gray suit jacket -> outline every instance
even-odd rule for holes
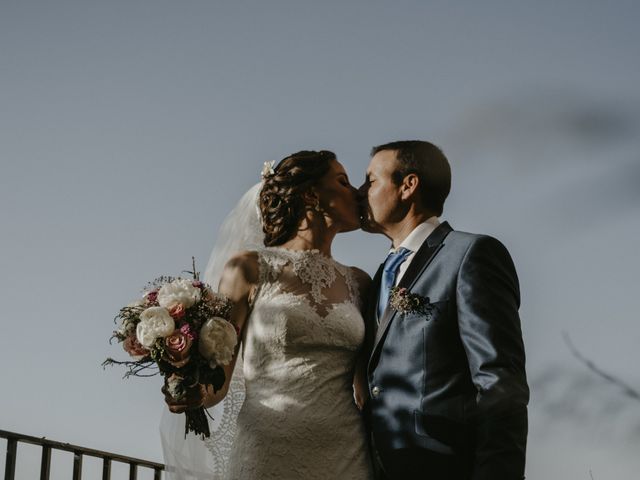
[[[525,356],[518,311],[520,300],[518,281],[513,263],[505,247],[492,237],[454,231],[446,221],[432,232],[418,251],[398,286],[422,297],[430,303],[430,314],[399,312],[388,306],[381,319],[377,319],[376,308],[382,268],[375,275],[366,312],[367,339],[370,355],[368,374],[370,399],[368,403],[369,426],[379,452],[401,449],[422,449],[445,455],[454,455],[467,465],[465,478],[477,480],[507,480],[524,478],[525,453],[527,430],[527,406],[529,394],[525,371]]]

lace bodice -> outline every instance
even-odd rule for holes
[[[342,478],[365,479],[372,478],[362,420],[353,400],[352,380],[355,361],[364,338],[364,323],[359,311],[357,287],[351,269],[316,251],[294,251],[281,248],[266,248],[258,252],[260,277],[259,285],[252,303],[252,311],[245,327],[242,370],[246,393],[237,421],[237,433],[233,444],[229,466],[229,478],[254,479]]]
[[[357,285],[353,277],[351,269],[339,263],[316,250],[310,250],[298,251],[275,247],[263,249],[259,255],[260,287],[263,291],[261,294],[288,293],[306,298],[319,315],[324,316],[327,312],[327,308],[342,303],[350,303],[355,306],[359,305]]]

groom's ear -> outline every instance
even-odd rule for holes
[[[400,186],[401,200],[408,200],[416,196],[418,193],[420,182],[418,175],[414,173],[409,173],[404,177]]]

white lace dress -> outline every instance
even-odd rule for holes
[[[364,323],[358,308],[357,289],[350,269],[315,251],[294,251],[281,248],[266,248],[258,252],[260,265],[260,281],[246,329],[243,369],[246,395],[238,417],[229,466],[229,478],[234,480],[271,479],[371,479],[372,473],[362,418],[354,403],[352,386],[354,363],[364,337]]]

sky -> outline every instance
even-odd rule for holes
[[[118,309],[138,296],[148,280],[190,268],[192,255],[204,270],[220,224],[243,192],[258,181],[263,162],[303,149],[333,149],[356,187],[362,183],[371,147],[395,139],[426,139],[441,146],[452,164],[453,186],[442,218],[459,230],[490,234],[504,242],[514,258],[522,289],[521,313],[531,390],[527,478],[629,479],[639,471],[640,404],[577,360],[562,337],[565,332],[577,349],[602,369],[639,390],[637,294],[640,290],[638,243],[640,236],[640,32],[640,3],[629,1],[477,2],[365,1],[66,1],[0,0],[0,272],[0,296],[6,333],[0,336],[0,366],[5,385],[0,396],[0,428],[162,462],[158,425],[163,406],[160,378],[122,380],[123,370],[100,368],[104,357],[125,355],[108,341]],[[338,236],[333,251],[337,260],[374,272],[390,244],[385,238],[356,232]],[[18,458],[18,478],[35,478],[29,459],[39,457],[37,449],[23,448]],[[54,459],[54,479],[71,470],[71,457],[62,455]]]

